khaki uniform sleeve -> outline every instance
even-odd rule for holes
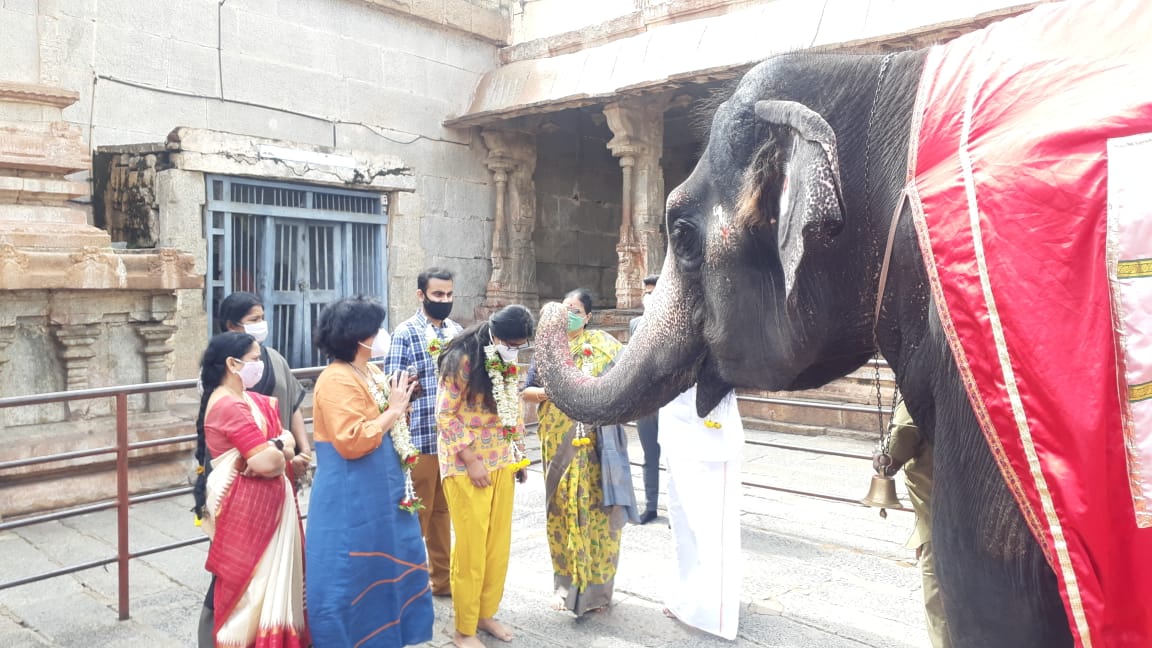
[[[889,453],[896,465],[901,465],[918,456],[922,449],[922,441],[917,427],[911,418],[902,400],[895,409],[889,427],[890,440]]]

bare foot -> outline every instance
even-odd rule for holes
[[[508,642],[512,641],[514,634],[494,618],[479,619],[477,626],[478,630],[482,630],[490,634],[501,641]]]
[[[474,635],[464,635],[457,631],[456,631],[453,639],[453,643],[456,648],[485,648],[483,643]]]
[[[563,612],[567,610],[566,599],[563,595],[557,594],[550,605],[550,609],[557,612]]]

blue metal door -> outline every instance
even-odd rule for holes
[[[209,236],[209,268],[205,303],[211,306],[213,332],[220,330],[214,316],[220,301],[230,292],[244,290],[256,293],[263,299],[270,330],[267,344],[282,352],[294,367],[321,365],[322,360],[311,341],[320,311],[330,303],[346,295],[365,294],[386,302],[386,196],[380,195],[210,176],[206,223]]]

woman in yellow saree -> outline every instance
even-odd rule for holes
[[[539,403],[539,434],[545,468],[548,540],[554,571],[555,599],[552,608],[558,611],[569,610],[578,616],[605,608],[611,603],[620,545],[620,531],[625,521],[638,522],[626,453],[626,441],[621,426],[590,427],[574,421],[548,401],[542,388],[535,383],[533,370],[522,396],[525,401]],[[568,294],[563,303],[569,310],[568,338],[573,359],[577,368],[591,376],[599,376],[611,366],[622,344],[606,332],[586,329],[592,308],[591,296],[585,291],[577,290]]]

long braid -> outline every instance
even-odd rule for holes
[[[197,434],[195,456],[197,463],[197,476],[193,486],[194,506],[193,511],[198,522],[203,518],[203,510],[206,503],[206,481],[211,469],[211,459],[207,448],[204,422],[208,403],[215,387],[210,387],[202,380],[203,393],[201,399],[196,425]]]

